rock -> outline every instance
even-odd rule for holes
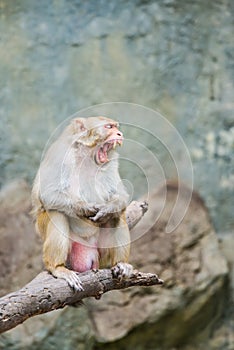
[[[0,272],[1,296],[20,288],[31,280],[43,269],[42,256],[42,246],[41,241],[35,231],[33,221],[30,215],[31,205],[30,186],[23,180],[17,180],[3,188],[0,194]],[[78,345],[80,349],[91,349],[92,341],[92,333],[90,330],[91,326],[86,309],[82,308],[77,309],[73,308],[57,310],[48,314],[32,318],[15,328],[0,336],[0,349],[29,349],[33,346],[34,350],[41,350],[44,339],[50,339],[49,333],[53,335],[49,346],[46,341],[46,349],[53,349],[58,346],[60,335],[65,341],[63,349],[67,347],[71,349]],[[73,338],[68,337],[64,338],[64,331],[68,334],[75,324],[75,330]],[[85,319],[85,322],[80,322],[81,319]],[[37,349],[37,343],[41,344]]]
[[[94,324],[95,336],[99,342],[104,343],[101,348],[106,349],[124,348],[139,349],[146,348],[159,349],[163,348],[168,349],[174,346],[180,346],[184,343],[195,342],[196,337],[203,329],[210,330],[221,315],[226,298],[227,278],[228,269],[227,264],[219,249],[218,240],[210,221],[206,208],[200,198],[194,193],[188,210],[182,222],[176,230],[170,234],[165,233],[165,227],[171,211],[172,205],[176,201],[177,192],[176,188],[168,187],[168,202],[158,222],[142,237],[133,243],[132,248],[131,261],[135,267],[145,271],[157,273],[166,282],[162,287],[138,288],[113,292],[103,296],[99,302],[91,300],[88,305]],[[151,195],[149,202],[149,212],[138,225],[136,231],[145,230],[144,226],[151,214],[157,215],[157,206],[153,206],[160,198],[162,190]]]
[[[98,38],[103,38],[107,36],[108,36],[112,27],[112,23],[111,21],[104,18],[98,17],[96,17],[92,19],[92,21],[88,24],[87,29],[87,30],[90,36]]]
[[[142,271],[156,273],[165,280],[165,285],[145,288],[137,287],[121,291],[114,291],[103,295],[100,301],[91,299],[85,302],[86,307],[74,308],[70,307],[29,319],[21,325],[0,336],[0,348],[13,350],[24,349],[46,350],[61,349],[92,349],[96,348],[105,349],[127,348],[132,349],[171,349],[177,346],[181,349],[197,349],[200,343],[206,344],[206,348],[218,349],[217,344],[229,343],[222,329],[217,329],[217,337],[212,339],[212,348],[207,338],[216,323],[220,318],[227,299],[227,263],[220,251],[217,237],[210,222],[208,213],[201,199],[194,192],[188,210],[181,224],[171,233],[165,233],[165,228],[173,206],[177,197],[177,186],[167,186],[167,203],[157,222],[152,225],[160,210],[158,203],[163,200],[165,191],[161,189],[151,194],[149,201],[149,210],[136,228],[132,229],[132,237],[138,237],[140,232],[146,233],[132,244],[131,263]],[[4,189],[0,195],[2,202],[0,213],[1,221],[1,267],[0,281],[4,288],[1,292],[11,291],[25,284],[42,269],[41,258],[41,244],[37,241],[34,231],[32,221],[28,214],[30,207],[30,189],[24,181],[18,181]],[[146,231],[150,224],[151,228]],[[186,188],[184,193],[186,198]]]
[[[233,187],[228,187],[229,177],[233,172],[233,143],[219,144],[219,132],[228,130],[234,126],[233,109],[233,97],[234,93],[233,80],[233,10],[232,1],[217,0],[209,3],[199,0],[193,1],[163,0],[159,1],[139,0],[116,1],[112,0],[90,1],[75,0],[61,1],[53,7],[44,0],[35,2],[26,0],[17,1],[1,0],[0,5],[1,16],[0,65],[0,130],[2,151],[0,155],[0,186],[17,177],[24,177],[31,181],[39,164],[43,147],[58,124],[78,111],[103,101],[123,101],[137,103],[161,112],[177,128],[193,156],[196,188],[205,200],[208,207],[217,231],[229,230],[234,227],[233,214]],[[150,145],[162,165],[171,157],[158,154],[157,144]],[[150,130],[158,128],[144,118],[141,126]],[[124,108],[129,123],[136,125],[135,115],[130,113]],[[206,136],[211,132],[218,136],[211,143],[207,142]],[[135,138],[140,139],[140,130]],[[220,174],[225,179],[220,182]],[[172,146],[177,148],[176,141]]]
[[[38,236],[36,235],[32,218],[30,215],[31,206],[30,193],[30,188],[24,180],[18,180],[3,188],[0,194],[0,262],[1,270],[0,274],[1,296],[8,292],[16,290],[31,280],[36,274],[42,270],[41,248],[41,244]]]
[[[230,277],[231,287],[233,290],[234,292],[234,253],[233,255],[234,249],[234,232],[230,231],[231,232],[223,232],[223,233],[219,235],[220,243],[221,250],[227,260],[230,267]],[[234,294],[233,296],[233,302],[234,300]]]

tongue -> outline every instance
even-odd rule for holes
[[[107,143],[106,143],[101,147],[99,148],[98,153],[98,159],[100,163],[105,163],[109,161],[108,156],[108,152],[110,148],[111,150],[111,144]]]
[[[99,155],[99,159],[101,163],[105,163],[107,161],[107,157],[106,153],[101,150],[100,149]]]
[[[108,160],[107,156],[107,152],[105,148],[103,147],[104,148],[100,148],[98,154],[100,163],[106,163]]]

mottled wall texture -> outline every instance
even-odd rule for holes
[[[233,216],[234,206],[232,199],[234,183],[233,164],[234,136],[234,49],[233,44],[234,22],[234,2],[230,0],[215,0],[211,1],[195,0],[159,0],[155,1],[125,0],[103,0],[97,1],[67,0],[0,0],[0,91],[1,185],[15,178],[23,177],[31,181],[36,172],[44,145],[49,135],[59,123],[77,111],[90,105],[113,101],[123,101],[136,103],[158,110],[174,124],[184,139],[188,147],[193,161],[195,180],[195,188],[200,192],[209,208],[217,230],[221,232],[231,230],[234,226]]]

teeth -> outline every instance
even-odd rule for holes
[[[116,148],[117,142],[118,141],[114,140],[113,147],[114,150]]]

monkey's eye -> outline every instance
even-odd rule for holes
[[[107,124],[106,123],[105,128],[110,129],[114,126],[111,124]]]

